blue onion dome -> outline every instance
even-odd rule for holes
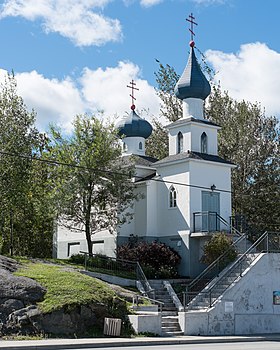
[[[117,128],[120,136],[129,137],[142,137],[146,139],[151,135],[153,129],[152,128],[151,124],[147,121],[138,116],[134,110],[133,108],[131,112],[128,116],[124,117],[116,123],[115,127]]]
[[[182,75],[178,81],[175,87],[175,94],[179,99],[183,100],[187,98],[197,98],[205,100],[212,90],[208,81],[204,75],[198,63],[195,55],[193,46],[190,43],[191,49],[187,65]]]

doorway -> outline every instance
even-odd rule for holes
[[[220,229],[220,223],[217,217],[217,214],[220,214],[220,193],[209,191],[202,191],[202,231],[212,232],[215,231],[219,231]]]

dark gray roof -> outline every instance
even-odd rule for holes
[[[123,164],[127,164],[131,165],[131,164],[143,166],[153,166],[154,163],[158,161],[158,159],[152,157],[139,155],[126,155],[128,156],[123,156],[122,159]]]
[[[154,164],[155,166],[174,161],[188,159],[193,159],[204,160],[214,162],[227,164],[234,165],[233,163],[222,158],[216,155],[212,155],[198,152],[190,151],[186,151],[188,152],[178,153],[179,154],[169,156],[161,160],[160,160]]]
[[[153,129],[150,123],[136,114],[136,113],[133,109],[130,114],[126,116],[117,122],[115,126],[118,131],[120,136],[131,137],[142,137],[146,139],[147,138],[151,135]]]
[[[136,179],[135,183],[140,183],[138,182],[146,181],[152,179],[156,176],[156,172],[153,172],[153,173],[145,177],[139,177],[135,176]]]
[[[204,124],[213,126],[217,126],[220,127],[219,125],[215,123],[208,120],[203,119],[199,119],[192,117],[188,117],[190,118],[180,119],[179,119],[176,121],[167,125],[166,126],[167,129],[170,126],[174,126],[179,124],[184,123],[187,121],[190,121]]]
[[[175,87],[175,94],[178,98],[182,100],[188,98],[198,98],[204,100],[210,94],[211,90],[210,84],[206,78],[201,70],[196,58],[193,47],[191,47],[191,51],[189,57],[187,65],[182,75],[177,83]]]

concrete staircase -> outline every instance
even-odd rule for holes
[[[249,268],[252,262],[255,258],[258,253],[250,253],[252,254],[247,254],[245,259],[243,260],[241,265],[236,266],[235,268],[231,269],[231,265],[227,268],[218,276],[212,281],[194,298],[188,306],[188,310],[195,310],[206,309],[213,305],[213,304],[225,291],[228,287],[238,279],[247,268]],[[211,300],[211,305],[209,304]]]
[[[163,302],[164,304],[162,311],[162,336],[171,336],[169,337],[183,335],[183,333],[181,330],[178,319],[178,312],[176,307],[174,304],[172,299],[167,290],[164,286],[162,281],[150,280],[149,282],[151,286],[155,291],[155,299]]]

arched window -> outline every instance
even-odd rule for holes
[[[176,190],[173,185],[172,185],[169,190],[169,207],[171,208],[173,208],[177,207],[177,194]]]
[[[179,132],[177,136],[177,153],[182,153],[183,151],[183,136],[181,132]]]
[[[139,150],[142,150],[143,149],[143,145],[142,142],[139,142]]]
[[[127,151],[128,148],[126,143],[124,141],[123,143],[123,151]]]
[[[207,136],[205,132],[203,132],[201,136],[201,153],[206,153],[208,152],[207,141]]]

